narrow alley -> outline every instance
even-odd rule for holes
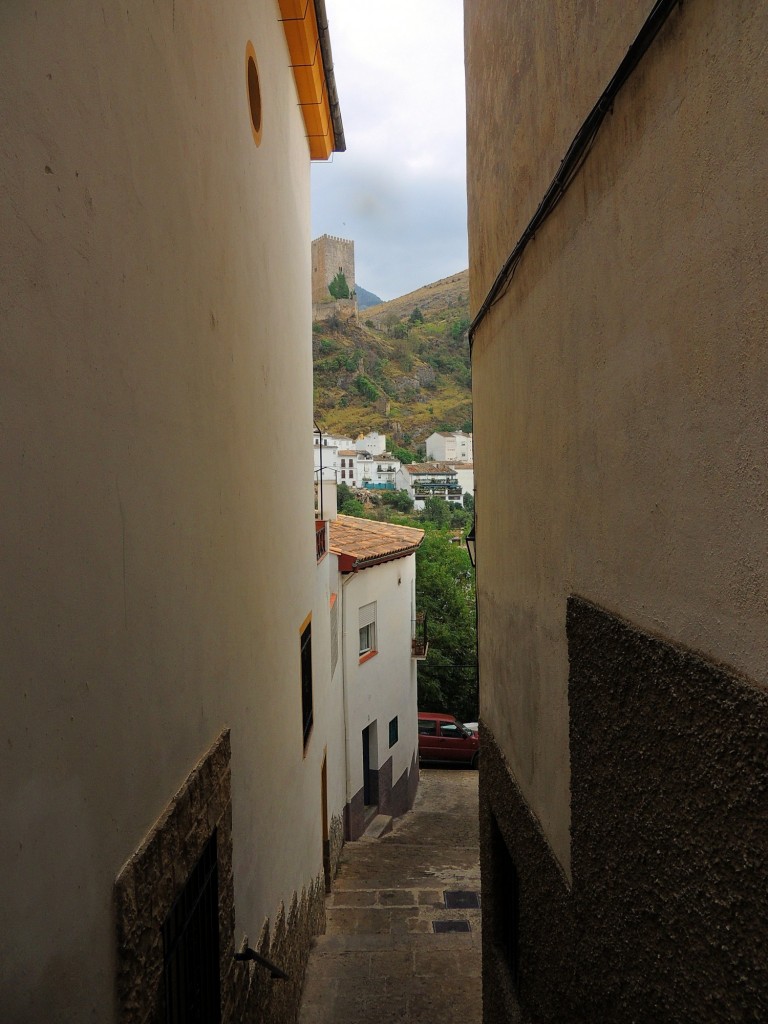
[[[332,895],[326,898],[327,932],[316,940],[307,969],[299,1024],[358,1024],[378,1024],[430,1022],[476,1024],[481,1020],[481,945],[479,900],[480,882],[478,835],[478,774],[472,771],[422,769],[419,791],[413,810],[394,823],[393,831],[379,839],[366,839],[346,845]]]

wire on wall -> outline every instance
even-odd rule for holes
[[[468,333],[471,353],[476,331],[493,305],[501,299],[506,292],[528,244],[554,210],[583,166],[592,147],[600,128],[616,97],[639,63],[673,10],[683,0],[657,0],[651,11],[610,81],[577,132],[554,177],[531,219],[499,272],[471,324]]]

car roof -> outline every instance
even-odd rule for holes
[[[446,713],[430,712],[418,712],[418,718],[422,720],[429,720],[448,721],[450,722],[455,721],[455,716]]]

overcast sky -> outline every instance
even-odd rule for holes
[[[312,164],[312,237],[327,233],[355,241],[356,282],[384,299],[394,298],[467,267],[465,168],[465,122],[462,0],[326,0],[336,78],[347,148],[327,163]]]

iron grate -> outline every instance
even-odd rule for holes
[[[462,891],[454,890],[452,891],[444,891],[444,900],[446,909],[476,909],[480,907],[479,893],[475,891]]]
[[[443,920],[432,922],[434,933],[467,932],[471,931],[469,922],[465,920]]]

